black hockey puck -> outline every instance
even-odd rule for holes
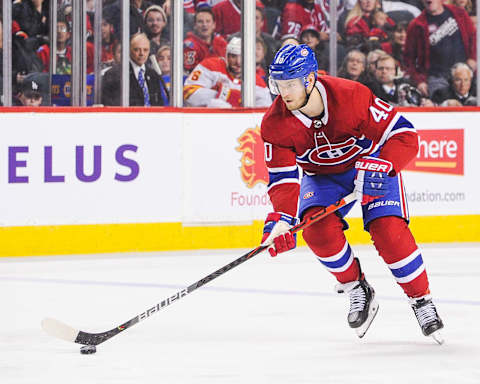
[[[96,346],[92,345],[85,345],[80,348],[80,353],[83,354],[92,354],[96,353]]]

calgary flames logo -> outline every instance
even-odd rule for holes
[[[248,128],[237,140],[240,145],[235,149],[242,153],[240,172],[241,171],[241,179],[246,183],[247,187],[252,188],[258,183],[268,184],[268,172],[264,160],[264,152],[263,141],[260,134],[260,127],[257,125],[255,129]]]

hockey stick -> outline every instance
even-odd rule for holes
[[[70,342],[74,342],[79,344],[95,346],[102,343],[125,330],[146,319],[160,310],[174,302],[199,288],[223,274],[257,255],[269,247],[261,245],[221,268],[176,293],[124,323],[108,331],[97,333],[89,333],[75,329],[57,320],[49,318],[44,319],[41,324],[43,329],[50,335]],[[296,233],[352,202],[355,200],[355,194],[351,193],[333,204],[324,208],[320,211],[306,218],[300,223],[290,229],[290,233]]]

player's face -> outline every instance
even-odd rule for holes
[[[455,71],[453,78],[453,84],[456,91],[458,93],[461,95],[464,95],[468,93],[470,89],[471,85],[471,80],[472,80],[470,72],[466,69],[464,69],[460,68]]]
[[[132,40],[130,50],[130,56],[133,62],[134,62],[141,67],[147,60],[149,55],[150,49],[150,44],[148,39],[142,36],[139,36]]]
[[[216,26],[214,21],[212,15],[206,12],[201,12],[196,16],[196,20],[194,25],[194,29],[197,35],[204,39],[209,39],[213,34]]]
[[[295,78],[297,79],[283,80],[274,80],[282,99],[289,110],[295,110],[301,108],[305,103],[307,95],[306,94],[305,87],[301,78]]]
[[[227,54],[227,62],[228,70],[234,78],[238,78],[237,79],[241,77],[241,66],[242,64],[241,55]]]

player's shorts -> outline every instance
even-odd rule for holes
[[[302,220],[307,209],[317,206],[328,206],[354,191],[354,180],[357,172],[354,168],[341,174],[319,175],[310,176],[304,174],[302,180],[300,190],[299,216]],[[377,218],[387,216],[396,216],[404,218],[409,223],[409,215],[405,191],[401,174],[397,174],[391,181],[391,187],[386,195],[362,206],[363,219],[365,231],[368,231],[369,222]],[[355,203],[355,201],[337,210],[337,215],[342,218],[345,230],[349,227],[343,219],[352,208]]]

